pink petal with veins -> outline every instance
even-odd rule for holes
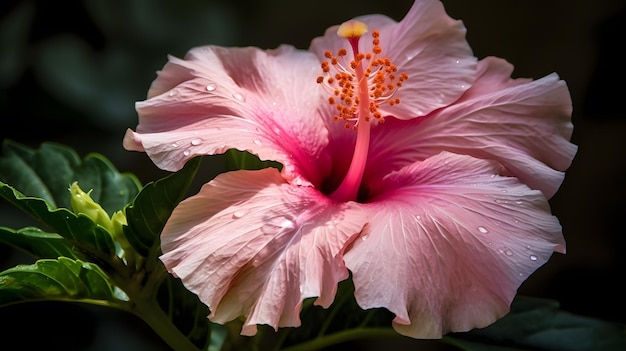
[[[422,162],[418,162],[390,175],[373,188],[371,203],[363,205],[369,213],[370,226],[345,254],[346,265],[352,271],[357,301],[363,309],[385,307],[395,314],[394,327],[399,333],[416,338],[439,338],[447,332],[457,332],[484,327],[506,314],[519,286],[529,275],[546,262],[554,251],[565,252],[565,245],[558,220],[550,214],[548,202],[541,192],[529,188],[514,178],[499,175],[500,166],[494,162],[448,153],[441,153]]]
[[[564,178],[564,171],[568,168],[577,150],[576,146],[569,142],[573,127],[571,121],[571,101],[566,84],[554,74],[535,81],[524,79],[512,80],[510,76],[513,67],[502,59],[488,58],[480,62],[478,77],[471,89],[456,103],[438,111],[423,119],[405,122],[391,119],[383,127],[374,129],[369,163],[375,167],[370,167],[365,179],[378,179],[391,170],[397,169],[416,160],[422,160],[443,151],[469,155],[480,158],[497,160],[511,173],[532,188],[541,190],[549,198],[557,191]]]
[[[312,187],[294,186],[287,183],[274,168],[257,171],[237,171],[222,174],[204,186],[198,194],[187,199],[177,206],[162,233],[162,260],[168,270],[181,279],[188,289],[198,295],[211,311],[210,320],[223,324],[242,315],[247,317],[242,330],[243,335],[255,335],[258,324],[268,324],[275,328],[300,325],[299,315],[303,298],[317,297],[316,304],[327,308],[334,299],[338,282],[349,277],[342,256],[345,245],[362,230],[366,219],[356,208],[354,203],[333,203]]]
[[[327,133],[319,111],[323,97],[321,90],[315,83],[318,66],[317,60],[312,54],[286,46],[270,51],[264,51],[254,48],[224,48],[208,46],[192,49],[185,60],[172,57],[151,87],[148,100],[137,103],[139,122],[136,131],[128,130],[123,145],[130,150],[144,150],[160,168],[172,171],[180,169],[186,161],[198,155],[220,154],[231,148],[249,151],[264,160],[280,161],[285,167],[286,177],[291,178],[303,174],[313,181],[323,172],[320,168],[327,156],[321,152],[327,141]]]
[[[383,115],[390,115],[403,120],[426,115],[434,110],[450,104],[460,97],[472,84],[475,77],[476,61],[471,49],[465,38],[466,30],[462,22],[451,18],[447,15],[440,1],[416,1],[406,15],[399,23],[383,15],[372,15],[357,17],[355,19],[366,23],[371,31],[377,29],[380,33],[380,45],[383,50],[382,57],[389,57],[398,68],[398,73],[406,72],[410,77],[394,96],[400,98],[401,103],[392,107],[383,104],[380,109]],[[335,53],[340,48],[348,48],[345,39],[338,37],[336,33],[338,26],[328,28],[324,36],[313,39],[309,49],[318,55],[320,60],[324,60],[324,50],[330,50]],[[371,52],[372,46],[370,35],[366,34],[360,39],[359,45],[362,52]]]

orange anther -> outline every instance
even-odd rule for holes
[[[331,93],[327,100],[329,104],[335,106],[337,113],[333,119],[346,121],[345,127],[355,129],[360,120],[364,123],[374,118],[380,123],[384,122],[383,113],[378,109],[400,104],[400,99],[394,96],[396,92],[409,77],[406,73],[397,74],[398,68],[392,63],[390,58],[382,56],[383,50],[381,44],[380,31],[372,30],[372,48],[370,52],[363,52],[359,51],[358,43],[361,35],[367,31],[367,27],[363,22],[353,21],[344,24],[337,34],[346,38],[352,47],[350,52],[344,48],[340,48],[335,56],[331,50],[325,50],[324,57],[329,60],[321,63],[321,67],[324,74],[317,78],[317,82],[323,85]],[[351,52],[355,53],[352,60],[345,59]],[[368,107],[363,108],[363,104]]]

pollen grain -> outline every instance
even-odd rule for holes
[[[408,77],[406,73],[399,73],[396,65],[392,63],[391,59],[382,55],[380,32],[376,30],[371,31],[372,43],[371,52],[362,52],[358,50],[358,41],[361,35],[367,32],[367,26],[359,21],[344,22],[344,28],[338,29],[338,34],[348,39],[353,47],[354,54],[352,59],[348,59],[348,49],[342,48],[335,53],[329,50],[324,51],[325,60],[321,64],[321,69],[323,74],[317,77],[317,83],[325,87],[330,94],[327,102],[336,108],[334,119],[338,121],[344,121],[347,128],[356,127],[359,111],[366,111],[363,121],[369,121],[373,118],[380,123],[384,122],[384,117],[379,108],[384,104],[395,106],[400,103],[400,99],[394,95]],[[360,89],[366,89],[368,95],[359,95]],[[370,107],[359,110],[359,105],[363,103]],[[362,69],[362,75],[357,73],[357,69]],[[359,96],[368,100],[362,102]]]

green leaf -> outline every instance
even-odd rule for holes
[[[257,156],[250,153],[246,151],[241,151],[234,149],[229,149],[226,153],[226,169],[229,170],[257,170],[272,167],[277,168],[280,172],[283,167],[281,163],[274,161],[261,161]]]
[[[11,304],[32,301],[50,300],[84,302],[120,307],[124,305],[124,294],[119,292],[111,283],[109,278],[99,267],[94,264],[64,257],[56,259],[48,259],[40,260],[31,265],[20,265],[6,270],[0,273],[0,306],[5,306]]]
[[[83,215],[77,215],[70,211],[64,208],[55,209],[45,201],[41,199],[25,196],[15,189],[10,186],[0,182],[0,195],[23,211],[39,221],[53,228],[56,232],[74,245],[88,252],[93,256],[108,259],[115,256],[116,250],[111,235],[102,227],[97,225],[89,218]]]
[[[120,174],[110,162],[101,155],[93,153],[88,155],[81,161],[76,152],[68,147],[53,143],[44,143],[36,150],[5,139],[3,146],[3,157],[0,157],[0,181],[10,185],[25,195],[45,200],[53,208],[71,208],[69,187],[72,182],[77,181],[82,189],[86,191],[93,189],[91,194],[92,199],[100,204],[110,215],[114,212],[121,209],[135,197],[141,188],[140,183],[134,175],[128,174]]]
[[[488,327],[471,331],[467,333],[453,334],[449,336],[451,344],[458,346],[467,351],[516,350],[543,350],[574,351],[589,350],[597,351],[626,350],[626,331],[624,325],[573,314],[559,309],[558,301],[518,296],[512,304],[509,314]]]
[[[147,184],[141,191],[130,206],[126,210],[128,225],[124,230],[130,244],[143,256],[148,256],[152,253],[158,255],[160,242],[159,238],[161,231],[176,205],[186,196],[190,185],[200,165],[201,158],[197,157],[187,162],[183,169],[157,181]]]
[[[16,231],[8,228],[0,227],[0,242],[10,245],[27,253],[36,258],[57,258],[63,256],[73,258],[83,258],[75,252],[71,244],[61,236],[55,233],[47,233],[38,228],[32,227],[24,228]]]

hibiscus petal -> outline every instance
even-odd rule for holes
[[[226,48],[208,46],[192,49],[184,60],[171,57],[151,87],[148,100],[136,104],[139,117],[139,124],[136,132],[129,130],[125,136],[124,145],[128,150],[144,150],[159,167],[171,171],[179,170],[193,156],[222,153],[231,148],[250,151],[264,160],[274,160],[283,163],[287,176],[294,173],[314,177],[320,174],[319,164],[325,164],[321,150],[327,142],[327,132],[318,109],[323,96],[321,89],[315,82],[319,63],[315,56],[305,51],[300,51],[288,46],[282,46],[275,50],[265,51],[254,48]]]
[[[564,178],[564,171],[568,168],[578,148],[569,142],[573,128],[571,121],[572,104],[566,84],[555,73],[535,81],[524,79],[514,80],[510,78],[513,67],[506,61],[490,57],[479,62],[479,75],[473,86],[458,102],[423,119],[407,122],[390,119],[373,131],[369,162],[371,166],[365,178],[378,179],[390,170],[397,169],[416,160],[423,160],[442,151],[447,151],[487,159],[497,160],[510,172],[533,189],[539,189],[549,198],[557,191]]]
[[[390,115],[400,119],[408,119],[426,115],[434,110],[452,103],[470,87],[475,76],[476,60],[465,38],[466,30],[462,22],[449,17],[440,1],[428,0],[417,0],[403,19],[399,23],[383,15],[372,15],[357,17],[356,19],[365,22],[371,30],[377,29],[380,33],[380,45],[383,50],[383,56],[387,56],[398,67],[398,71],[407,73],[409,78],[394,96],[400,98],[401,104],[392,106],[382,105],[380,111],[385,115]],[[325,60],[323,51],[328,50],[335,52],[340,48],[348,46],[348,42],[343,38],[337,36],[337,26],[328,28],[323,37],[314,38],[309,49],[316,53],[321,60]],[[373,46],[369,37],[365,36],[358,42],[362,52],[370,52]]]
[[[311,187],[299,187],[288,184],[274,168],[257,171],[238,171],[222,174],[204,186],[198,194],[183,201],[174,211],[162,232],[162,261],[170,272],[181,278],[186,287],[208,305],[211,312],[210,319],[215,322],[225,323],[241,315],[248,316],[241,332],[245,335],[255,335],[258,324],[267,324],[276,327],[300,325],[299,314],[303,298],[318,297],[315,303],[327,308],[334,299],[338,282],[349,277],[342,256],[345,244],[362,230],[366,218],[358,213],[354,203],[342,204],[333,203]]]
[[[424,161],[416,163],[388,176],[375,187],[373,200],[364,207],[370,214],[370,224],[365,232],[344,255],[346,266],[352,271],[357,301],[362,308],[385,307],[395,314],[394,327],[399,333],[417,338],[438,338],[448,332],[458,332],[486,326],[506,314],[520,284],[534,271],[546,262],[554,251],[564,252],[565,245],[558,220],[552,216],[546,199],[540,191],[530,189],[515,178],[498,176],[499,166],[496,162],[443,152]]]

